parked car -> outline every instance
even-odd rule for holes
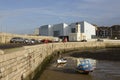
[[[60,39],[56,37],[56,38],[53,39],[53,42],[59,42],[60,40]]]
[[[48,39],[44,39],[40,41],[43,43],[52,43],[53,41]]]
[[[80,41],[82,42],[86,42],[88,41],[84,39],[82,40]]]
[[[18,37],[13,37],[10,41],[10,43],[24,43],[24,38]]]
[[[25,37],[24,42],[26,44],[30,44],[31,42],[31,40],[30,39],[26,39]]]
[[[38,42],[38,41],[34,39],[30,39],[30,43],[33,44],[39,43]]]
[[[40,43],[41,43],[41,39],[38,39],[37,42]]]
[[[99,42],[103,42],[103,40],[98,38],[97,41]]]

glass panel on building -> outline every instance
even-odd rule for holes
[[[76,32],[76,28],[71,28],[71,33],[75,33]]]
[[[55,37],[59,37],[60,35],[60,31],[55,31],[53,32],[54,36]]]

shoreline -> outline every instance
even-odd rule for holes
[[[69,56],[79,58],[79,57],[88,58],[92,58],[98,60],[103,60],[116,61],[120,61],[120,55],[119,51],[120,53],[120,48],[104,48],[106,49],[93,50],[89,50],[77,51],[69,52],[65,54],[62,55],[65,56]]]

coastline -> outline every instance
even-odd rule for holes
[[[79,57],[87,58],[91,58],[99,60],[103,60],[116,61],[120,61],[120,55],[119,51],[120,53],[120,48],[104,48],[106,49],[92,50],[87,50],[79,51],[75,51],[65,54],[68,56],[80,58]]]

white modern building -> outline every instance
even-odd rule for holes
[[[69,35],[69,41],[78,41],[82,40],[81,37],[81,28],[80,30],[81,25],[78,23],[73,24],[69,25],[68,31],[69,33],[68,37]]]
[[[42,25],[44,26],[40,26],[40,31],[39,29],[40,35],[45,36],[52,36],[52,26],[50,25]]]
[[[48,25],[46,25],[40,26],[39,31],[40,35],[43,36],[48,36],[61,37],[61,38],[65,36],[68,36],[68,32],[67,28],[68,30],[68,25],[65,23],[59,23],[61,24]]]
[[[40,26],[40,35],[45,36],[52,36],[62,38],[66,37],[66,38],[70,40],[68,41],[79,41],[84,39],[88,40],[93,38],[94,36],[95,38],[96,32],[96,27],[89,23],[85,21],[81,21],[83,22],[78,22],[72,23],[69,25],[65,23],[55,24],[51,26],[52,25],[46,25]]]
[[[59,23],[61,24],[56,24],[52,26],[52,28],[53,36],[56,37],[68,36],[68,29],[67,31],[68,25],[65,23]]]
[[[90,39],[94,38],[96,34],[95,26],[94,26],[91,24],[85,21],[83,21],[81,22],[71,23],[69,26],[68,30],[69,34],[69,40],[72,41],[79,41],[85,39],[89,40]],[[76,37],[75,35],[76,33]]]

